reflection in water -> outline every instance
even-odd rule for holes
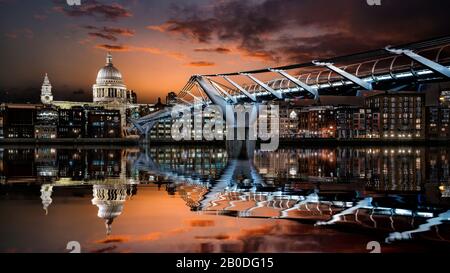
[[[51,198],[53,190],[53,186],[48,184],[43,184],[41,187],[41,197],[43,208],[45,211],[46,215],[48,215],[48,208],[52,202],[52,198]]]
[[[50,206],[58,206],[54,199],[66,189],[73,194],[91,188],[92,204],[97,207],[97,216],[105,222],[107,235],[111,235],[113,221],[124,214],[125,203],[146,185],[154,185],[166,191],[168,196],[181,198],[190,211],[210,217],[236,217],[242,219],[259,219],[291,221],[312,226],[317,232],[326,233],[329,228],[342,227],[353,233],[363,230],[379,234],[390,244],[400,240],[421,240],[445,243],[449,243],[450,202],[449,198],[450,164],[450,147],[379,147],[297,148],[281,149],[275,152],[263,152],[256,150],[254,143],[227,143],[227,147],[143,147],[139,149],[58,149],[54,148],[0,149],[0,175],[2,202],[7,205],[12,195],[30,196],[31,185],[40,185],[40,197],[43,208],[48,216]],[[229,235],[219,235],[208,236],[196,235],[197,240],[231,240]],[[155,233],[144,237],[157,242],[162,235]],[[216,249],[209,242],[201,247],[204,251]],[[174,212],[168,209],[164,212],[169,215]],[[159,202],[174,202],[169,199]],[[77,195],[69,195],[69,200]],[[226,249],[223,245],[218,251]],[[185,217],[191,217],[188,211]]]
[[[129,198],[136,193],[136,187],[130,186],[123,184],[114,184],[112,185],[93,185],[93,195],[92,204],[98,206],[98,217],[105,220],[106,231],[107,235],[111,234],[113,221],[117,217],[122,213],[125,201]]]
[[[436,227],[440,225],[445,221],[450,221],[450,211],[440,214],[438,217],[427,220],[427,223],[425,224],[420,225],[417,229],[409,231],[391,233],[387,239],[386,238],[386,242],[391,242],[397,240],[405,240],[412,239],[412,235],[416,233],[420,233],[429,231],[432,227]],[[443,239],[442,236],[441,239]]]

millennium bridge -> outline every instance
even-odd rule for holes
[[[362,91],[382,90],[387,91],[422,91],[427,83],[448,81],[450,77],[450,36],[446,36],[429,40],[394,46],[386,46],[385,48],[366,52],[320,60],[312,60],[306,63],[247,71],[220,74],[198,75],[193,75],[178,94],[176,107],[186,110],[213,104],[221,109],[228,126],[236,127],[236,120],[231,115],[227,115],[226,107],[244,104],[256,106],[275,101],[300,100],[304,99],[319,100],[324,96],[360,96]],[[142,138],[148,139],[150,130],[162,119],[172,119],[172,109],[170,107],[137,119],[129,120],[133,125],[130,130],[136,129]]]
[[[212,105],[218,106],[223,114],[228,126],[237,127],[234,117],[227,116],[227,106],[250,105],[256,107],[276,101],[307,100],[319,101],[324,96],[361,96],[364,91],[424,91],[426,84],[450,81],[450,36],[438,38],[401,45],[393,46],[366,52],[278,67],[219,74],[193,75],[178,94],[176,107],[192,111],[197,108]],[[196,201],[186,197],[186,202],[192,209],[210,213],[241,217],[265,217],[314,221],[318,227],[346,223],[351,223],[371,229],[379,229],[381,225],[386,225],[383,229],[390,233],[385,242],[411,239],[414,235],[435,231],[434,237],[440,240],[448,241],[439,232],[438,226],[450,220],[449,211],[435,210],[431,208],[415,209],[405,207],[398,202],[383,204],[387,196],[373,197],[373,195],[364,196],[361,190],[356,188],[343,189],[347,196],[339,196],[327,193],[326,185],[311,192],[291,193],[281,190],[270,191],[253,164],[254,142],[232,142],[227,145],[228,162],[220,177],[212,184],[204,184],[200,181],[167,169],[163,169],[144,152],[135,163],[136,168],[167,177],[181,184],[185,183],[202,188],[201,194]],[[170,107],[141,118],[130,120],[143,139],[148,139],[151,129],[162,120],[173,119],[172,111]],[[236,177],[243,175],[250,181],[250,186],[243,188],[243,181],[236,181]],[[408,197],[400,195],[390,196],[398,201]]]

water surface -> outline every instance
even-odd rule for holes
[[[368,252],[367,244],[372,241],[380,242],[383,252],[431,252],[448,251],[450,247],[449,221],[450,217],[450,147],[379,147],[283,148],[275,152],[252,151],[249,158],[233,156],[229,148],[217,146],[159,146],[134,148],[88,147],[8,147],[0,148],[0,252],[68,252],[65,247],[70,240],[79,242],[84,252]]]

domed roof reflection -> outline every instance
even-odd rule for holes
[[[124,206],[125,201],[131,197],[136,194],[136,185],[114,184],[112,185],[93,185],[93,195],[92,204],[98,206],[98,217],[105,220],[106,230],[107,235],[110,235],[112,231],[112,224],[115,218],[122,214]]]
[[[41,195],[40,197],[42,201],[43,209],[45,210],[45,214],[48,215],[48,208],[51,204],[53,200],[52,199],[51,197],[53,192],[53,186],[48,184],[45,184],[41,186]]]

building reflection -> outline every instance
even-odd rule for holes
[[[143,184],[148,183],[154,183],[160,185],[175,182],[188,182],[196,184],[208,183],[212,183],[220,177],[221,173],[227,165],[227,154],[225,149],[221,147],[150,147],[140,151],[139,153],[134,155],[134,158],[130,160],[132,172],[138,176],[139,183]],[[168,191],[172,190],[169,186]]]
[[[389,240],[407,238],[425,233],[433,238],[442,237],[442,230],[433,235],[429,234],[434,228],[448,222],[446,210],[450,207],[449,192],[450,170],[450,147],[347,147],[325,148],[287,148],[272,152],[253,151],[246,146],[247,157],[235,157],[229,147],[211,147],[162,146],[124,149],[105,148],[77,149],[58,149],[49,147],[27,148],[6,148],[0,151],[0,175],[3,184],[39,183],[43,209],[48,213],[50,205],[55,205],[59,187],[83,186],[92,188],[92,204],[98,207],[98,217],[105,222],[107,235],[111,234],[113,221],[123,213],[125,202],[137,193],[137,185],[156,185],[170,194],[182,198],[190,210],[210,214],[240,217],[254,217],[290,219],[315,223],[324,226],[346,223],[369,229],[380,230],[389,234]]]
[[[219,179],[208,188],[182,185],[177,188],[189,207],[211,214],[247,218],[278,218],[312,222],[321,227],[342,224],[387,233],[386,242],[413,238],[412,234],[426,237],[430,240],[442,241],[448,233],[448,210],[450,203],[445,197],[446,187],[437,185],[448,180],[448,176],[435,181],[432,173],[445,173],[449,166],[447,153],[439,152],[440,157],[433,156],[439,163],[427,160],[431,149],[423,148],[382,147],[378,148],[295,149],[287,149],[269,153],[257,152],[253,159],[241,160],[230,158]],[[263,176],[263,185],[257,185],[259,180],[251,174],[253,169],[257,169],[259,174]],[[446,227],[439,229],[435,228],[442,225]],[[309,183],[312,187],[303,187]]]
[[[6,179],[5,183],[27,183],[31,182],[44,183],[66,183],[71,180],[75,184],[88,181],[121,180],[125,181],[127,177],[127,163],[126,158],[127,152],[119,149],[59,149],[47,147],[40,147],[35,149],[5,149],[3,152],[2,166],[0,174]]]
[[[92,204],[98,207],[98,217],[105,221],[106,233],[108,235],[110,235],[112,231],[112,224],[115,219],[122,214],[124,207],[125,202],[137,193],[136,185],[115,184],[105,184],[101,185],[93,185],[93,195]]]
[[[208,189],[206,186],[189,184],[185,183],[187,184],[182,184],[178,185],[175,189],[174,187],[173,190],[178,192],[178,193],[185,202],[188,207],[193,211],[197,211],[201,209],[201,202],[206,194],[208,193]]]
[[[225,147],[153,147],[144,151],[137,149],[132,150],[110,149],[58,149],[54,148],[4,149],[0,150],[0,176],[3,183],[25,183],[36,182],[41,184],[52,183],[85,182],[91,185],[93,181],[103,181],[107,180],[132,184],[141,183],[165,183],[170,173],[177,179],[184,177],[205,182],[214,182],[220,177],[230,163]],[[416,147],[376,147],[372,148],[342,147],[322,149],[305,148],[280,149],[274,152],[266,152],[256,151],[252,165],[267,184],[282,186],[303,182],[332,182],[341,183],[364,182],[367,190],[402,191],[421,191],[425,183],[437,183],[446,187],[450,178],[450,148]],[[149,160],[144,160],[140,167],[137,163],[143,154],[151,159],[153,165],[142,168]],[[242,177],[236,176],[234,180],[246,180]]]
[[[428,182],[444,182],[449,181],[449,149],[420,148],[416,147],[402,148],[398,147],[348,148],[318,149],[283,149],[270,153],[258,152],[255,157],[255,165],[263,176],[268,179],[273,179],[282,183],[286,181],[296,182],[301,181],[331,182],[348,183],[363,181],[367,190],[401,191],[421,191],[424,184]]]
[[[41,187],[41,195],[40,197],[42,201],[43,208],[45,212],[46,215],[48,215],[48,210],[53,200],[52,201],[53,186],[49,184],[43,184]]]

